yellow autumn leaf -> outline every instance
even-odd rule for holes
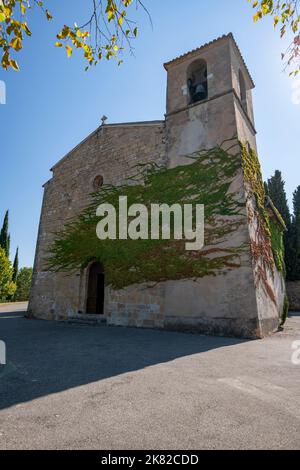
[[[262,13],[263,12],[259,11],[254,15],[253,19],[255,23],[260,19],[262,18]]]
[[[12,40],[10,43],[11,47],[12,47],[17,51],[21,50],[23,46],[22,47],[22,42],[20,38],[17,37],[13,39]]]
[[[274,17],[274,26],[276,26],[280,20],[280,15],[279,17],[278,15]]]
[[[14,59],[11,59],[10,62],[10,64],[13,69],[13,70],[18,71],[19,71],[19,67],[17,63]]]
[[[32,34],[29,28],[28,27],[26,22],[25,22],[21,24],[22,29],[25,31],[28,36],[31,36]]]
[[[25,15],[26,11],[26,7],[22,2],[20,5],[22,15]]]
[[[69,45],[66,45],[66,49],[68,58],[70,58],[72,54],[73,50],[72,49]]]
[[[48,21],[52,20],[53,18],[49,11],[47,9],[46,12],[46,16]]]

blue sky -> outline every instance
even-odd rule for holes
[[[282,169],[290,201],[294,190],[300,183],[299,160],[300,106],[292,103],[292,79],[282,72],[280,54],[285,46],[273,29],[270,21],[254,25],[252,21],[252,11],[247,0],[144,0],[151,13],[154,26],[153,30],[144,14],[138,13],[141,34],[135,45],[135,57],[125,55],[125,64],[118,68],[114,62],[105,62],[86,74],[80,52],[68,60],[64,51],[54,47],[55,33],[64,23],[85,22],[88,16],[90,0],[48,0],[49,7],[56,20],[49,24],[37,11],[33,16],[31,26],[33,34],[19,58],[21,73],[0,71],[0,80],[5,80],[7,88],[7,105],[0,105],[0,224],[6,209],[10,209],[10,229],[12,240],[11,258],[18,244],[20,251],[20,265],[32,266],[33,262],[42,197],[42,184],[52,176],[49,170],[54,163],[99,125],[101,116],[106,113],[110,122],[162,119],[165,111],[166,73],[162,65],[166,61],[197,47],[225,33],[233,32],[256,84],[254,95],[254,105],[259,151],[265,179],[277,169]]]

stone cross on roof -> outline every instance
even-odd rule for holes
[[[102,125],[105,125],[108,118],[107,116],[103,115],[101,119],[102,123]]]

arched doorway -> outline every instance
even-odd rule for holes
[[[104,315],[104,303],[105,283],[104,268],[102,264],[98,262],[95,262],[89,267],[88,276],[87,294],[86,311],[87,314],[95,314]]]

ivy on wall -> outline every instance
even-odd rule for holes
[[[269,225],[271,236],[271,242],[272,250],[274,258],[274,261],[277,268],[281,273],[285,274],[284,250],[283,231],[279,229],[278,224],[271,219],[269,219]]]
[[[243,210],[244,204],[229,188],[241,169],[240,152],[236,140],[226,141],[227,151],[222,146],[191,155],[191,164],[169,169],[152,164],[140,165],[135,176],[125,184],[117,187],[106,185],[92,195],[92,204],[77,218],[65,226],[64,230],[56,235],[56,240],[50,248],[50,257],[47,262],[48,268],[53,271],[68,271],[79,270],[87,266],[92,259],[102,262],[105,267],[106,283],[115,289],[121,289],[133,284],[147,282],[156,283],[169,280],[197,278],[216,275],[225,268],[232,269],[240,266],[240,253],[244,247],[231,245],[224,249],[224,240],[229,239],[241,224],[246,222]],[[99,240],[96,236],[96,227],[99,219],[96,215],[96,208],[103,203],[111,204],[118,210],[119,196],[128,196],[128,206],[135,204],[143,204],[149,208],[151,204],[205,204],[205,247],[200,251],[185,251],[186,240],[174,240],[173,235],[170,240]]]
[[[61,232],[56,234],[56,238],[49,250],[50,255],[47,261],[47,269],[54,271],[77,271],[86,267],[92,260],[99,261],[105,266],[106,284],[117,290],[138,283],[157,283],[170,280],[197,279],[207,276],[214,276],[226,270],[238,268],[241,264],[240,255],[250,246],[236,245],[232,236],[242,224],[247,225],[244,196],[231,190],[232,184],[243,171],[249,198],[255,197],[256,203],[252,212],[248,211],[249,218],[255,218],[257,226],[256,238],[251,241],[251,253],[256,266],[257,283],[262,282],[267,293],[275,304],[276,299],[272,288],[268,281],[267,271],[273,273],[276,265],[279,271],[284,271],[282,234],[277,223],[272,221],[265,206],[265,193],[258,156],[244,145],[237,145],[237,139],[232,139],[222,146],[196,153],[190,156],[191,164],[169,169],[155,164],[140,165],[135,176],[125,184],[118,186],[105,185],[97,192],[93,194],[90,206],[77,218],[67,224]],[[99,240],[96,235],[96,227],[99,219],[96,215],[96,208],[103,203],[111,204],[118,210],[119,196],[128,196],[128,206],[141,203],[150,209],[151,204],[205,204],[205,247],[199,251],[185,251],[185,240],[175,240],[173,236],[168,240],[113,240]]]
[[[275,294],[269,280],[269,275],[274,276],[275,268],[285,276],[284,250],[284,245],[283,236],[285,224],[280,214],[274,206],[272,206],[273,218],[266,206],[266,200],[267,196],[263,182],[260,163],[257,154],[246,145],[241,145],[242,162],[244,173],[244,178],[248,192],[248,202],[255,198],[255,204],[248,205],[248,217],[250,223],[254,223],[256,228],[254,237],[251,240],[251,252],[255,268],[256,286],[261,282],[267,294],[277,307],[277,302]],[[285,299],[282,315],[282,324],[285,321],[287,309],[287,299]]]

